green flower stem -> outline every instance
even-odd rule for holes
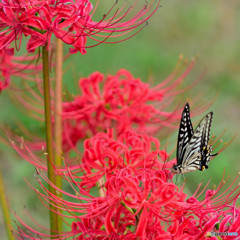
[[[50,92],[50,84],[49,73],[48,52],[46,46],[42,47],[43,69],[43,76],[44,94],[44,98],[45,120],[45,126],[46,138],[47,152],[47,156],[48,176],[49,180],[55,185],[56,183],[54,166],[53,155],[52,131],[51,114]],[[50,224],[51,234],[56,234],[58,231],[58,215],[53,211],[57,211],[57,208],[53,206],[50,201],[50,212],[49,210]],[[53,187],[49,185],[49,190],[52,194],[56,195],[56,189]]]
[[[135,210],[130,208],[122,201],[121,202],[122,207],[123,206],[133,214],[135,214],[136,211]]]
[[[0,173],[0,201],[2,208],[4,220],[6,232],[9,240],[13,240],[15,239],[11,230],[12,226],[11,222],[10,217],[8,206],[8,204],[5,196],[6,196],[2,179],[1,171]]]
[[[63,42],[57,38],[56,43],[56,69],[55,90],[55,112],[54,121],[55,119],[54,126],[54,137],[55,149],[54,153],[55,165],[59,169],[62,165],[62,76],[63,74],[62,70],[63,60]],[[62,189],[62,179],[60,175],[56,175],[56,186],[60,189]],[[62,229],[62,219],[59,213],[58,220],[58,225],[60,232]],[[62,196],[60,192],[57,192],[57,196],[61,198]],[[60,210],[57,211],[61,212]]]

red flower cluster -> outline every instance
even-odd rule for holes
[[[125,21],[123,20],[129,15],[131,15],[137,0],[131,7],[124,11],[124,6],[118,7],[118,0],[113,6],[108,13],[104,15],[100,21],[96,22],[92,20],[92,15],[96,9],[93,10],[92,3],[88,0],[50,0],[32,0],[28,1],[24,0],[9,0],[0,2],[0,50],[8,48],[11,43],[18,40],[21,46],[22,35],[30,37],[27,43],[27,51],[33,53],[37,47],[46,45],[50,46],[52,34],[65,43],[72,46],[69,52],[74,53],[79,51],[83,54],[87,53],[85,47],[87,41],[87,37],[96,41],[97,45],[103,42],[107,42],[107,39],[113,37],[120,37],[130,32],[148,20],[151,15],[156,11],[160,1],[155,5],[155,0],[145,4],[135,16]],[[114,14],[109,15],[113,11],[114,7],[117,8]],[[128,37],[119,41],[127,40]],[[104,39],[98,40],[99,37]]]
[[[72,226],[72,230],[75,235],[79,234],[79,239],[142,239],[175,240],[209,239],[210,232],[224,232],[222,233],[234,232],[240,235],[240,212],[234,206],[228,206],[229,202],[227,198],[231,193],[220,200],[216,200],[217,191],[208,190],[204,200],[199,201],[193,197],[187,199],[187,195],[174,184],[169,178],[170,173],[165,170],[140,169],[133,173],[132,169],[116,170],[111,174],[106,177],[106,194],[105,201],[101,200],[94,204],[94,209],[92,209],[92,216],[83,217],[80,221],[74,222]],[[230,200],[232,201],[240,194],[238,189],[236,194]],[[229,236],[221,239],[237,239]],[[222,205],[214,204],[217,201],[222,201]],[[208,195],[211,191],[211,197]],[[102,206],[107,203],[105,207]]]
[[[134,78],[129,71],[124,69],[120,70],[114,75],[105,76],[98,72],[93,72],[90,76],[79,80],[79,87],[82,93],[76,96],[72,101],[64,102],[62,116],[64,130],[62,136],[63,149],[65,154],[72,150],[78,152],[77,145],[79,141],[95,135],[99,132],[103,132],[110,128],[114,127],[116,135],[118,136],[128,130],[134,129],[140,133],[145,133],[151,135],[158,133],[167,129],[168,133],[177,128],[179,120],[181,116],[181,110],[171,105],[174,101],[175,96],[186,90],[179,87],[194,66],[195,61],[191,61],[184,70],[178,68],[162,82],[154,87],[152,87],[138,78]],[[18,100],[23,106],[31,111],[31,115],[39,120],[44,121],[43,110],[38,108],[44,103],[41,95],[28,91],[29,95],[17,95]],[[35,142],[27,144],[36,150],[40,150],[45,146],[45,142],[40,139],[36,139],[36,136],[32,136]],[[180,59],[178,66],[182,64]],[[33,100],[29,102],[29,98],[33,98]],[[40,93],[43,91],[39,89]]]
[[[158,140],[149,136],[128,131],[114,139],[112,131],[105,133],[99,133],[92,138],[85,141],[83,161],[75,170],[69,168],[61,173],[72,187],[75,195],[57,188],[55,189],[62,193],[63,197],[54,196],[44,185],[39,179],[39,181],[44,193],[36,191],[38,195],[48,202],[52,201],[55,206],[69,214],[62,213],[62,217],[68,217],[72,219],[72,227],[71,231],[56,234],[51,238],[58,239],[66,239],[70,237],[74,239],[155,239],[194,240],[209,239],[210,232],[235,232],[240,234],[240,212],[235,207],[235,203],[240,193],[239,187],[233,187],[237,179],[225,190],[221,190],[226,182],[222,181],[216,190],[207,190],[208,185],[200,191],[201,184],[191,198],[187,196],[182,189],[175,185],[172,180],[172,174],[168,169],[172,162],[166,162],[167,155],[166,151],[159,151],[160,144]],[[50,236],[34,230],[30,228],[19,219],[21,223],[31,231],[33,235],[20,230],[17,235],[18,239],[35,236],[34,239],[50,238]],[[54,187],[52,183],[40,172],[44,180]],[[97,189],[101,192],[101,197],[95,197]],[[206,191],[205,197],[202,201],[198,198]],[[237,239],[229,236],[221,239]],[[69,196],[67,201],[64,196]],[[215,236],[210,239],[217,239]]]
[[[159,151],[160,143],[156,138],[141,134],[137,134],[133,131],[125,131],[116,141],[113,137],[113,132],[108,130],[108,133],[99,133],[92,138],[85,140],[84,145],[84,153],[82,158],[81,171],[85,172],[84,176],[81,181],[80,186],[88,189],[90,187],[94,186],[96,182],[106,175],[111,174],[113,170],[128,168],[134,170],[142,168],[147,168],[162,169],[164,164],[170,166],[171,163],[165,163],[164,161],[168,158],[168,154],[164,151]],[[157,160],[161,156],[162,161]],[[152,151],[153,148],[156,151]]]
[[[178,109],[172,112],[168,112],[164,111],[163,106],[166,108],[171,101],[171,97],[177,95],[179,90],[177,88],[189,72],[195,63],[191,62],[186,70],[176,79],[174,75],[170,75],[167,79],[158,85],[152,88],[147,84],[142,82],[141,79],[135,78],[128,71],[123,69],[118,71],[116,75],[109,75],[104,78],[104,75],[98,72],[92,73],[89,77],[80,79],[79,83],[79,87],[82,91],[82,95],[78,96],[71,102],[67,102],[63,103],[63,114],[64,124],[63,143],[66,151],[74,148],[79,140],[94,135],[100,131],[104,131],[108,128],[115,128],[117,136],[129,129],[136,129],[137,132],[146,133],[150,135],[154,134],[164,127],[168,127],[173,130],[176,126],[176,123],[180,117],[180,113]]]
[[[66,153],[72,150],[77,151],[77,145],[79,141],[93,136],[100,131],[104,132],[108,128],[114,128],[117,136],[128,130],[134,129],[140,133],[145,133],[151,135],[158,134],[168,134],[178,127],[181,114],[181,110],[176,105],[175,97],[180,93],[184,92],[187,88],[181,88],[181,83],[185,80],[195,63],[195,59],[188,63],[181,57],[174,71],[164,80],[159,84],[153,87],[149,84],[143,82],[140,78],[136,78],[128,71],[124,69],[119,70],[115,75],[109,75],[105,76],[99,72],[95,72],[88,76],[79,80],[79,89],[82,93],[75,96],[73,100],[67,101],[63,103],[63,110],[62,114],[64,130],[62,136],[63,151]],[[31,113],[31,117],[40,121],[44,121],[44,106],[42,85],[37,83],[38,92],[33,90],[30,85],[27,85],[29,90],[15,96],[20,104]],[[29,143],[34,150],[41,150],[45,145],[45,141],[34,136],[28,136],[29,139],[34,139],[34,143]],[[54,105],[54,93],[51,91],[52,101],[52,109]],[[6,69],[6,65],[3,65],[3,69]],[[54,125],[54,119],[52,121]]]

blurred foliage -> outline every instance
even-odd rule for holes
[[[218,136],[225,128],[229,129],[223,137],[223,141],[229,142],[233,135],[239,132],[240,126],[240,110],[239,106],[240,96],[240,49],[239,45],[240,35],[239,23],[240,19],[239,9],[240,4],[238,0],[227,1],[207,0],[197,1],[173,0],[171,1],[162,1],[162,6],[150,20],[144,29],[134,37],[124,42],[117,44],[102,44],[96,47],[87,49],[87,55],[77,54],[69,57],[65,63],[66,71],[64,78],[64,85],[70,93],[78,94],[78,79],[98,70],[105,74],[115,74],[118,69],[124,68],[132,72],[134,77],[138,77],[147,82],[151,76],[154,80],[154,84],[160,82],[172,72],[180,54],[190,58],[197,56],[198,60],[193,71],[184,86],[194,81],[204,72],[204,75],[198,85],[184,95],[185,98],[201,93],[203,104],[214,99],[214,103],[209,110],[214,112],[213,124],[211,133]],[[27,179],[30,183],[37,186],[34,176],[35,168],[15,155],[10,149],[0,150],[1,158],[0,164],[4,177],[8,198],[14,211],[24,219],[23,208],[26,204],[31,215],[38,218],[40,222],[45,223],[47,212],[40,202],[36,200],[34,191],[29,188],[23,178]],[[186,186],[188,192],[193,192],[201,181],[205,183],[212,178],[210,186],[218,185],[225,170],[226,176],[230,175],[234,179],[239,170],[240,164],[238,160],[239,135],[233,143],[210,163],[209,170],[202,172],[198,171],[191,173],[185,174]],[[17,128],[16,122],[20,121],[32,131],[43,131],[43,123],[39,123],[26,116],[16,108],[15,104],[9,100],[8,91],[4,91],[0,96],[0,124],[9,124],[12,128]],[[173,148],[176,144],[176,134],[171,138],[169,149]],[[205,113],[193,119],[194,125],[202,118]],[[2,220],[0,216],[0,232],[2,232]]]

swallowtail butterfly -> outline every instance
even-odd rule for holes
[[[188,103],[186,103],[182,115],[179,129],[177,147],[177,164],[172,167],[172,172],[179,173],[184,173],[194,171],[198,169],[201,171],[208,168],[208,164],[212,157],[216,156],[218,153],[212,155],[212,146],[208,144],[209,140],[210,130],[213,114],[212,112],[208,113],[200,122],[194,132],[190,116],[190,108]]]

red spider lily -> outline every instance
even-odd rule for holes
[[[192,61],[185,71],[179,75],[179,71],[172,73],[166,80],[155,87],[150,88],[148,84],[141,82],[140,79],[135,79],[127,70],[121,70],[115,75],[109,75],[105,80],[103,75],[98,72],[93,73],[87,78],[83,78],[79,80],[83,93],[81,96],[77,96],[72,102],[65,102],[63,105],[63,156],[67,165],[71,166],[71,169],[77,168],[80,173],[83,169],[89,174],[88,178],[83,179],[81,183],[83,187],[92,186],[108,172],[114,169],[121,164],[121,166],[144,167],[152,165],[154,159],[158,157],[156,152],[146,157],[146,153],[138,150],[145,149],[149,151],[153,146],[156,151],[158,151],[160,145],[157,139],[149,137],[160,130],[160,133],[168,127],[168,131],[179,125],[179,119],[181,116],[181,109],[169,113],[163,110],[178,93],[185,89],[178,90],[178,85],[182,82],[194,65]],[[23,140],[23,138],[17,136],[13,137],[9,135],[9,138],[14,139],[12,143],[13,148],[25,159],[40,169],[46,169],[45,142],[35,136],[32,142]],[[36,101],[29,101],[29,98],[19,98],[19,101],[27,108],[30,106],[31,113],[35,112],[41,116],[38,106],[30,104]],[[76,158],[69,157],[73,151],[80,157],[82,156],[81,169],[79,170],[79,164]],[[215,149],[221,142],[221,135],[216,139],[209,140]],[[80,151],[77,145],[81,148],[80,141],[85,139],[89,136],[95,136],[86,140],[84,144],[85,148],[84,153]],[[113,126],[115,127],[114,131],[115,135],[111,132],[97,134],[98,131],[104,131]],[[123,148],[121,141],[127,145],[132,147],[134,151],[129,152]],[[164,161],[168,156],[165,151],[157,152]],[[41,105],[41,96],[36,95],[34,91],[31,93]],[[222,149],[215,150],[219,153],[230,144],[221,144]],[[170,168],[177,160],[173,160],[166,164]],[[155,164],[152,167],[160,169],[159,162],[155,160]],[[131,131],[136,129],[139,135],[135,136]],[[155,142],[154,146],[151,145],[151,141]],[[40,157],[35,153],[39,151]],[[119,157],[115,159],[116,153]],[[91,174],[94,168],[95,173]],[[26,136],[31,139],[31,135]],[[110,150],[109,143],[112,147]]]
[[[135,129],[140,133],[146,133],[152,135],[160,132],[163,135],[177,128],[179,120],[181,116],[181,109],[173,105],[174,100],[177,95],[187,89],[181,89],[180,86],[194,66],[195,60],[191,61],[186,67],[180,59],[178,67],[162,82],[154,87],[142,82],[140,78],[134,78],[131,73],[124,69],[120,70],[114,75],[105,76],[97,71],[88,77],[79,79],[79,84],[82,94],[78,95],[71,101],[67,101],[63,103],[63,134],[62,138],[63,148],[65,153],[71,150],[77,151],[77,145],[79,141],[95,135],[98,131],[106,131],[107,128],[115,127],[117,136],[127,130]],[[40,96],[33,91],[29,91],[24,95],[17,95],[18,102],[34,116],[38,120],[43,121],[43,103],[41,86],[39,88]],[[33,143],[37,146],[45,146],[45,142],[40,139]]]
[[[218,197],[219,189],[210,198],[208,197],[201,201],[190,201],[186,200],[187,196],[176,185],[169,181],[168,177],[170,173],[166,171],[143,169],[138,171],[134,174],[131,169],[125,168],[106,177],[106,197],[101,199],[97,198],[88,199],[92,206],[88,205],[86,209],[86,216],[80,216],[78,213],[82,211],[83,205],[80,206],[76,204],[67,202],[52,196],[52,197],[41,196],[47,199],[55,199],[56,204],[61,204],[61,208],[71,212],[73,218],[78,219],[72,223],[72,231],[67,233],[75,239],[136,239],[137,237],[147,239],[205,239],[209,236],[210,232],[235,232],[240,234],[240,228],[239,223],[240,215],[234,205],[230,206],[231,202],[235,201],[239,195],[239,186],[234,190],[227,189],[230,191],[226,196]],[[221,206],[215,204],[216,201],[221,202]],[[217,225],[222,226],[220,230]],[[78,200],[83,200],[80,196]],[[64,238],[65,234],[60,237]],[[231,200],[227,200],[230,196]],[[224,239],[232,239],[227,237]],[[84,191],[78,190],[82,193]]]
[[[106,174],[121,166],[121,168],[128,166],[133,168],[148,167],[152,167],[156,169],[163,168],[163,164],[167,167],[172,167],[174,160],[168,162],[164,162],[170,157],[164,150],[159,151],[160,144],[159,140],[144,134],[137,134],[133,131],[127,131],[120,136],[119,139],[114,139],[112,130],[108,130],[107,133],[99,133],[90,139],[85,140],[84,145],[84,153],[81,162],[81,166],[79,169],[79,161],[74,158],[70,158],[68,155],[64,156],[64,161],[66,165],[74,171],[74,175],[85,170],[87,175],[81,180],[81,185],[85,187],[89,185],[92,186]],[[23,138],[15,136],[13,141],[11,141],[11,146],[20,154],[22,158],[28,161],[37,167],[37,168],[46,170],[46,166],[45,159],[36,155],[36,150],[42,149],[42,157],[45,153],[44,145],[29,144],[29,142],[25,142]],[[162,163],[157,160],[160,156]],[[150,152],[151,148],[155,151]],[[60,171],[64,171],[65,167]],[[93,170],[95,174],[91,174]],[[131,148],[130,152],[128,148]]]
[[[165,159],[157,158],[159,143],[156,139],[132,132],[126,133],[116,140],[112,139],[112,132],[106,133],[101,133],[89,140],[85,141],[85,151],[83,164],[74,170],[67,169],[62,175],[73,189],[73,193],[67,192],[56,187],[49,181],[43,173],[38,172],[44,180],[58,191],[62,193],[63,197],[59,197],[52,194],[39,179],[42,192],[36,191],[41,200],[48,206],[43,200],[50,202],[63,211],[61,217],[72,219],[72,223],[68,232],[57,233],[51,238],[58,239],[66,239],[71,237],[75,239],[172,239],[196,239],[207,239],[211,232],[235,232],[240,234],[240,211],[234,206],[240,194],[239,186],[235,186],[238,177],[224,190],[227,181],[222,180],[216,190],[207,189],[208,184],[201,190],[201,183],[191,197],[184,193],[183,188],[179,188],[172,180],[172,173],[166,167]],[[36,239],[50,239],[49,235],[32,229],[17,217],[20,223],[24,225],[32,234],[24,232],[20,227],[17,232],[17,238],[32,237]],[[105,194],[101,197],[97,197],[89,192],[95,188],[99,182]],[[157,151],[152,151],[150,146],[155,146]],[[204,199],[199,198],[206,192]],[[105,172],[104,178],[100,172]],[[233,239],[228,237],[221,239]]]
[[[165,161],[170,158],[166,151],[162,150],[159,150],[160,146],[159,140],[145,134],[137,134],[132,130],[126,131],[116,139],[115,138],[112,130],[108,130],[107,133],[98,133],[93,137],[84,141],[84,152],[77,150],[75,154],[77,154],[78,158],[74,157],[70,157],[70,155],[64,152],[63,154],[65,165],[69,167],[76,176],[83,171],[86,173],[81,178],[79,175],[80,186],[88,191],[107,174],[110,173],[116,169],[128,167],[133,169],[143,168],[147,167],[148,168],[159,169],[166,168],[170,169],[176,161],[176,159]],[[11,142],[11,146],[18,152],[21,157],[40,169],[46,170],[45,144],[39,142],[38,144],[29,142],[20,137],[10,137],[15,140]],[[221,153],[229,144],[222,143],[222,147],[217,149]],[[213,143],[214,149],[221,142],[220,138],[215,140]],[[62,174],[66,168],[62,166],[62,169],[56,169],[58,174]],[[79,165],[79,159],[81,156],[81,165]],[[36,153],[40,150],[40,156]],[[158,161],[159,156],[162,161]]]
[[[11,78],[16,76],[22,79],[30,81],[36,81],[37,79],[36,77],[32,77],[34,71],[34,75],[35,74],[41,70],[41,65],[39,64],[32,64],[32,63],[36,58],[38,56],[13,56],[13,52],[5,50],[0,50],[0,75],[1,79],[0,84],[0,92],[9,86]]]
[[[149,3],[146,2],[139,11],[133,13],[137,4],[137,0],[128,8],[125,4],[119,6],[118,0],[102,18],[98,23],[92,19],[99,2],[97,1],[94,11],[92,4],[89,0],[54,0],[50,1],[44,0],[33,0],[29,1],[21,0],[10,0],[0,2],[0,40],[1,38],[0,50],[4,48],[8,48],[11,43],[18,40],[20,45],[15,48],[20,48],[22,36],[30,36],[27,45],[28,52],[34,52],[37,47],[46,45],[50,45],[52,35],[60,39],[65,43],[72,46],[69,52],[74,53],[79,51],[84,55],[86,52],[86,46],[87,38],[97,41],[97,45],[101,43],[114,43],[107,39],[115,37],[121,38],[123,35],[128,34],[148,20],[157,9],[160,1],[152,1]],[[135,32],[124,38],[118,41],[124,41],[137,33]]]
[[[94,186],[96,182],[106,175],[117,169],[125,168],[127,166],[132,169],[136,169],[145,167],[150,168],[159,169],[163,168],[163,163],[165,166],[169,166],[172,164],[170,162],[166,163],[165,160],[169,157],[165,150],[159,151],[160,144],[158,139],[130,131],[127,131],[120,136],[118,140],[114,140],[113,135],[111,131],[107,133],[99,133],[91,139],[87,139],[84,143],[84,153],[82,159],[82,163],[81,168],[85,171],[85,175],[82,179],[80,185],[86,189],[90,186]],[[158,160],[160,155],[162,160],[160,163]],[[80,171],[76,168],[76,172]],[[151,149],[156,149],[152,152]]]
[[[148,84],[144,83],[139,79],[134,78],[129,72],[123,69],[118,71],[116,75],[110,75],[104,78],[103,74],[96,72],[92,74],[87,78],[80,79],[79,86],[82,91],[82,95],[75,97],[74,101],[70,102],[65,102],[63,105],[64,133],[63,137],[64,145],[70,149],[74,147],[80,139],[94,135],[99,131],[103,131],[114,126],[118,135],[129,129],[135,128],[138,132],[147,133],[151,135],[158,132],[164,127],[169,127],[169,130],[176,128],[176,124],[179,120],[180,116],[180,110],[176,109],[172,112],[167,112],[164,108],[168,107],[174,97],[182,90],[177,89],[179,85],[184,79],[192,68],[195,62],[191,62],[186,70],[175,80],[176,75],[174,74],[155,87],[151,88]]]

